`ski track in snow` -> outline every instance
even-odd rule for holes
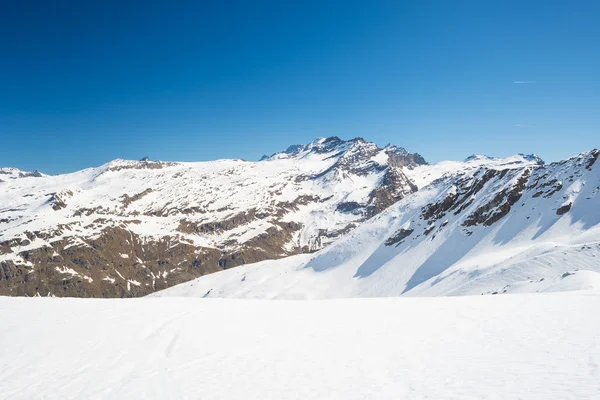
[[[156,298],[100,300],[37,298],[0,298],[0,335],[4,343],[0,356],[0,399],[121,399],[144,398],[261,399],[555,399],[600,399],[600,321],[600,294],[592,292],[565,293],[443,298],[403,298],[308,301],[269,301],[181,298]]]

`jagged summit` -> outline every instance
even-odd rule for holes
[[[504,158],[496,157],[492,157],[485,155],[473,154],[463,160],[466,163],[481,163],[486,164],[490,163],[507,165],[512,164],[528,164],[543,165],[546,163],[540,157],[534,154],[530,154],[518,153],[518,154]]]
[[[305,156],[312,152],[316,153],[325,152],[333,148],[337,145],[342,143],[343,141],[336,136],[333,136],[328,138],[318,138],[307,144],[294,144],[289,146],[283,151],[274,153],[270,156],[264,155],[260,160],[272,160],[300,156]]]
[[[473,154],[464,159],[464,162],[478,161],[482,160],[486,161],[493,160],[496,158],[487,156],[485,155]]]
[[[519,156],[526,160],[530,162],[532,162],[538,165],[543,165],[546,163],[545,162],[542,158],[535,154],[527,154],[519,153],[518,156]]]
[[[0,182],[2,182],[10,179],[14,179],[30,177],[42,177],[46,175],[37,170],[29,171],[24,171],[17,168],[11,167],[0,167]]]
[[[384,148],[385,151],[387,152],[399,154],[403,154],[404,155],[409,154],[409,153],[405,148],[401,147],[388,143]]]
[[[381,148],[374,143],[366,141],[362,137],[358,137],[344,141],[337,136],[332,136],[327,138],[318,138],[307,144],[298,144],[292,145],[283,151],[275,153],[270,156],[264,155],[260,161],[307,157],[312,154],[337,153],[352,154],[355,159],[362,156],[367,157],[373,157],[380,153],[388,155],[396,166],[406,166],[411,168],[420,165],[426,165],[427,163],[423,157],[417,153],[410,153],[405,148],[390,144]]]
[[[107,163],[100,167],[101,173],[113,171],[139,169],[137,170],[148,169],[160,169],[164,168],[168,166],[178,165],[179,163],[174,162],[156,161],[152,161],[149,157],[145,157],[139,160],[130,160],[118,158],[111,161]]]

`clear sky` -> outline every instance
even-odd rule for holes
[[[481,1],[428,0],[402,1],[140,1],[30,1],[4,0],[0,10],[0,165],[60,173],[99,165],[115,158],[197,161],[224,158],[257,159],[296,143],[307,143],[320,136],[361,137],[382,145],[390,142],[421,153],[427,160],[462,159],[472,153],[496,156],[535,152],[550,162],[600,146],[600,1]]]

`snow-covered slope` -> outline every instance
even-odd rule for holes
[[[212,272],[242,264],[318,250],[403,197],[418,189],[405,173],[413,173],[424,160],[418,155],[394,146],[379,147],[360,138],[344,141],[335,136],[292,148],[257,162],[236,160],[190,163],[115,160],[104,165],[70,174],[27,179],[14,179],[0,183],[0,294],[22,295],[93,296],[138,296]]]
[[[370,296],[427,296],[600,289],[600,173],[599,150],[594,150],[561,162],[543,165],[534,157],[518,156],[505,160],[482,157],[471,157],[462,163],[449,162],[406,170],[407,176],[422,186],[418,192],[411,194],[318,253],[253,264],[207,276],[155,294],[161,296],[238,297],[303,299]]]
[[[0,354],[0,399],[262,399],[541,399],[600,399],[600,294],[554,294],[436,298],[349,299],[324,301],[263,301],[179,298],[104,299],[0,298],[0,334],[3,344]]]

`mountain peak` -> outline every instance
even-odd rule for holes
[[[14,179],[30,177],[42,177],[46,175],[36,170],[28,171],[24,171],[14,167],[0,167],[0,182],[4,181],[8,179]]]
[[[384,148],[385,151],[389,153],[392,153],[404,155],[410,154],[409,153],[405,148],[401,147],[388,143]]]
[[[496,158],[484,155],[476,154],[472,154],[463,160],[464,162],[479,161],[488,161],[493,160]]]
[[[463,160],[467,163],[472,162],[481,162],[485,163],[490,162],[496,163],[511,164],[528,164],[530,163],[538,165],[544,165],[545,163],[540,157],[534,154],[528,154],[518,153],[517,155],[511,156],[505,158],[486,156],[488,155],[473,154]]]
[[[545,163],[545,161],[535,154],[527,154],[519,153],[518,155],[527,161],[532,162],[538,165],[544,165]]]
[[[275,153],[269,156],[263,155],[259,161],[293,158],[301,158],[313,154],[341,153],[351,155],[363,154],[370,157],[377,153],[383,152],[398,162],[396,164],[409,166],[422,165],[427,164],[424,158],[417,153],[410,153],[405,148],[390,144],[381,148],[374,143],[367,141],[361,137],[356,137],[345,141],[337,136],[331,136],[326,138],[320,137],[307,144],[296,144],[289,146],[283,151]],[[397,160],[402,159],[402,161]]]

